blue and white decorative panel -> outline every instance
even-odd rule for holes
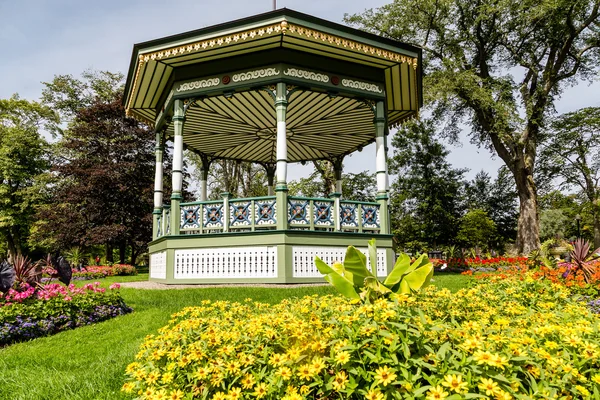
[[[290,224],[301,225],[309,225],[309,220],[308,209],[309,201],[295,200],[288,200],[288,220]]]
[[[313,201],[313,214],[314,222],[315,226],[333,226],[332,212],[332,208],[334,204],[333,202],[319,201]]]
[[[206,228],[223,228],[223,204],[203,204],[203,226]]]
[[[187,206],[181,206],[181,220],[180,229],[200,229],[200,213],[201,205],[189,205]]]
[[[255,217],[254,215],[256,225],[273,225],[277,223],[277,213],[276,200],[272,201],[256,201],[255,204]]]
[[[340,224],[342,228],[358,228],[358,211],[357,204],[351,203],[340,203]]]
[[[361,204],[362,211],[362,223],[363,229],[379,229],[380,227],[379,205],[367,205]]]
[[[165,220],[166,226],[165,231],[165,235],[169,235],[170,233],[170,208],[165,210]]]
[[[162,222],[163,224],[162,216],[162,212],[161,214],[157,216],[157,232],[156,234],[157,238],[161,237],[162,235]]]
[[[231,226],[249,226],[252,224],[251,219],[252,218],[251,211],[251,201],[242,201],[238,202],[233,202],[229,203],[230,217],[229,222]]]

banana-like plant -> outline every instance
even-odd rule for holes
[[[355,299],[362,299],[369,302],[382,297],[388,297],[392,294],[397,293],[409,294],[428,285],[433,275],[433,265],[429,260],[426,254],[422,254],[415,262],[411,263],[408,255],[401,253],[397,260],[393,269],[383,282],[380,282],[376,275],[376,252],[375,238],[368,242],[368,249],[371,271],[367,267],[367,257],[353,246],[348,246],[343,263],[336,262],[330,267],[318,257],[315,257],[315,265],[320,272],[325,275],[324,279],[331,284],[344,296]]]

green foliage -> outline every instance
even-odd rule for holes
[[[560,189],[576,190],[581,193],[585,204],[591,212],[594,226],[594,241],[597,247],[600,246],[600,191],[597,183],[600,179],[600,108],[594,107],[579,109],[578,111],[561,115],[553,120],[547,133],[545,142],[540,153],[540,169],[547,179],[559,179]]]
[[[395,301],[380,299],[374,303],[356,305],[356,300],[330,296],[311,296],[270,305],[258,302],[204,301],[202,305],[186,308],[173,315],[166,326],[144,340],[134,361],[126,369],[127,379],[122,390],[132,396],[151,392],[157,396],[196,396],[200,398],[263,398],[267,399],[334,398],[356,399],[417,398],[587,398],[598,391],[600,360],[598,354],[600,321],[581,304],[570,300],[568,289],[527,276],[497,281],[486,281],[452,295],[448,290],[427,289],[415,296],[400,295]]]
[[[27,241],[34,218],[36,207],[44,201],[43,191],[40,187],[41,175],[48,169],[47,143],[40,135],[39,129],[49,123],[57,122],[57,116],[52,110],[37,103],[24,100],[15,95],[9,99],[0,101],[0,240],[6,243],[8,251],[12,257],[27,251]]]
[[[325,276],[325,280],[334,286],[340,293],[349,298],[362,299],[367,302],[372,302],[383,297],[389,297],[399,293],[408,294],[419,290],[428,285],[433,274],[433,264],[429,262],[426,254],[422,254],[412,265],[409,255],[401,253],[397,260],[393,269],[382,284],[378,279],[376,272],[376,252],[375,239],[371,239],[368,245],[369,258],[371,270],[367,269],[367,257],[353,246],[348,247],[343,263],[335,263],[330,267],[318,257],[315,257],[315,264],[318,270]]]
[[[447,159],[449,152],[437,139],[434,125],[431,120],[416,120],[405,123],[393,138],[392,143],[395,150],[389,161],[389,172],[398,176],[391,188],[392,194],[392,229],[401,245],[414,241],[424,242],[433,248],[440,245],[447,245],[456,235],[459,220],[462,212],[461,195],[465,170],[452,168]]]
[[[521,203],[517,242],[519,252],[527,253],[539,246],[537,210],[537,189],[533,179],[536,168],[537,145],[543,140],[542,128],[545,124],[564,88],[582,79],[590,80],[596,76],[599,66],[600,33],[597,28],[600,18],[600,8],[597,0],[484,0],[476,2],[469,0],[396,0],[391,3],[358,15],[346,16],[346,21],[370,32],[419,46],[423,49],[423,84],[425,101],[435,117],[443,118],[445,132],[456,138],[466,122],[471,127],[470,135],[473,142],[492,150],[503,160],[514,179]]]
[[[497,231],[495,223],[488,215],[486,211],[479,209],[474,209],[461,218],[460,225],[460,229],[457,235],[457,241],[468,247],[476,246],[478,247],[489,248],[493,246],[493,241],[497,235]]]
[[[540,237],[544,240],[546,240],[557,237],[561,238],[565,237],[566,229],[572,224],[572,220],[566,216],[564,211],[560,209],[549,209],[547,210],[543,210],[540,215]]]

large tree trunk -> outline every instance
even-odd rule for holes
[[[113,251],[112,244],[108,243],[106,245],[106,261],[110,263],[112,263],[114,262],[113,255]]]
[[[540,247],[539,232],[539,221],[538,208],[537,189],[531,173],[525,168],[517,168],[514,172],[516,184],[520,202],[520,212],[518,220],[517,245],[517,251],[521,254],[527,254]]]
[[[126,253],[127,243],[124,241],[119,243],[119,259],[120,257],[119,263],[121,264],[125,264],[126,260]]]

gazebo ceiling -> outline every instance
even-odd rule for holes
[[[392,126],[417,114],[421,101],[421,49],[287,9],[280,9],[265,14],[135,45],[125,91],[125,104],[128,114],[160,130],[165,129],[168,136],[173,135],[173,126],[169,123],[175,98],[189,102],[183,133],[186,147],[212,156],[268,163],[275,162],[275,112],[273,96],[264,88],[282,81],[296,88],[289,94],[287,112],[288,152],[289,162],[337,157],[359,149],[375,139],[372,106],[375,101],[384,101],[388,125]]]
[[[188,148],[218,158],[225,158],[267,163],[276,163],[276,117],[272,97],[266,91],[258,90],[235,93],[228,97],[221,95],[198,100],[188,108],[184,129],[184,142]],[[360,99],[338,96],[332,98],[330,94],[311,91],[297,90],[290,95],[286,116],[288,147],[288,162],[295,162],[318,159],[330,159],[350,153],[374,141],[373,114],[369,103]],[[172,123],[167,129],[167,136],[173,136]]]

